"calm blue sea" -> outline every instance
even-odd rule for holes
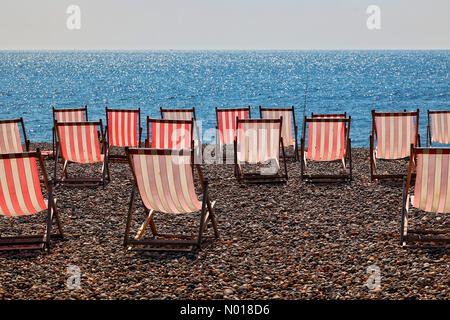
[[[370,110],[374,108],[381,110],[421,109],[421,130],[423,143],[425,139],[426,109],[450,109],[450,82],[449,75],[450,51],[252,51],[192,52],[167,51],[163,52],[0,52],[0,119],[23,116],[31,140],[40,141],[51,140],[52,107],[70,107],[88,104],[90,119],[104,118],[104,107],[141,107],[144,115],[159,116],[159,107],[196,107],[198,118],[202,120],[203,129],[215,127],[214,107],[254,106],[253,117],[257,117],[257,105],[276,106],[294,105],[299,124],[304,112],[348,112],[352,117],[352,140],[354,146],[367,146],[371,123]]]

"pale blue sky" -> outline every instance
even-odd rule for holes
[[[450,0],[37,0],[0,0],[0,49],[211,49],[450,49]],[[81,7],[81,30],[69,31],[66,27],[66,9],[71,3]],[[369,31],[366,27],[366,9],[371,3],[381,7],[381,30]]]

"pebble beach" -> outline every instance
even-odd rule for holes
[[[66,238],[62,240],[53,240],[50,252],[0,252],[0,299],[268,299],[450,299],[450,259],[448,249],[404,249],[399,242],[399,234],[402,200],[402,182],[370,182],[369,153],[366,148],[354,148],[353,153],[353,181],[349,183],[312,184],[300,181],[300,163],[288,160],[289,182],[281,185],[249,185],[238,182],[233,176],[233,165],[203,165],[203,171],[209,179],[211,199],[216,201],[216,211],[220,236],[218,240],[208,240],[200,251],[190,253],[129,252],[122,245],[132,183],[130,170],[127,164],[114,163],[110,165],[111,181],[106,187],[82,188],[59,186],[54,190]],[[199,215],[177,216],[156,214],[155,222],[162,231],[191,233],[197,230]],[[0,220],[0,233],[6,235],[43,230],[45,213],[33,217],[19,220],[5,219]],[[414,225],[449,226],[450,219],[444,216],[413,212],[410,223]],[[144,217],[142,202],[137,199],[132,230],[136,231]],[[74,266],[80,271],[79,287],[74,288],[69,285]],[[372,287],[373,270],[378,270],[379,286]],[[406,162],[394,164],[392,169],[406,171]],[[53,161],[47,160],[46,165],[49,176],[53,171]],[[89,170],[73,166],[74,173]],[[48,149],[48,144],[33,145]],[[327,170],[319,166],[310,170]],[[211,228],[205,235],[213,235]]]

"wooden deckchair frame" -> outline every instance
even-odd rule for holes
[[[210,221],[213,228],[215,238],[218,239],[219,235],[214,207],[215,203],[211,201],[208,190],[209,188],[208,179],[204,177],[201,168],[199,164],[193,165],[192,159],[194,155],[192,150],[154,149],[131,149],[127,148],[126,152],[134,180],[132,189],[127,218],[124,242],[124,246],[130,250],[157,251],[189,251],[193,252],[197,249],[201,249],[202,244],[206,239],[203,235],[207,228]],[[175,153],[182,156],[188,153],[191,160],[190,165],[193,173],[195,168],[197,172],[203,196],[199,228],[197,236],[191,236],[183,234],[163,234],[158,232],[155,224],[153,218],[157,212],[153,210],[149,210],[144,205],[144,210],[146,218],[137,233],[134,239],[130,239],[130,231],[134,208],[135,196],[137,188],[137,179],[132,159],[132,155],[140,154],[147,155],[171,155]],[[151,239],[142,239],[148,227],[149,225],[153,236]]]
[[[375,145],[375,141],[377,138],[376,126],[375,119],[377,115],[380,116],[416,116],[416,129],[415,127],[416,144],[420,147],[419,122],[419,114],[420,112],[418,108],[416,111],[409,111],[404,110],[403,112],[378,112],[372,109],[372,132],[370,136],[370,163],[371,177],[371,181],[378,180],[385,180],[389,179],[398,180],[404,178],[405,174],[377,174],[376,169]],[[409,160],[409,156],[401,159]],[[387,159],[379,159],[385,161],[392,161]],[[402,160],[400,159],[393,159],[396,160]]]
[[[259,108],[260,118],[263,119],[263,111],[288,111],[292,112],[293,130],[294,132],[291,133],[293,137],[295,142],[294,149],[294,155],[292,156],[286,156],[286,158],[292,158],[296,161],[300,160],[299,159],[299,152],[298,127],[296,123],[295,112],[294,106],[290,107],[283,108],[267,107],[259,106]]]
[[[25,151],[28,152],[30,147],[30,142],[27,138],[27,136],[25,128],[24,121],[22,117],[19,117],[21,118],[0,120],[0,124],[12,123],[16,123],[21,126],[22,130],[23,138],[24,139]],[[22,137],[21,140],[22,142]]]
[[[62,113],[69,112],[80,111],[85,113],[85,121],[89,121],[88,118],[88,109],[87,105],[84,106],[76,108],[58,108],[52,107],[53,123],[54,124],[56,120],[56,113]],[[56,140],[57,138],[55,128],[53,125],[52,130],[52,154],[47,157],[51,158],[55,158],[56,152]]]
[[[411,155],[410,157],[407,176],[403,178],[402,210],[400,229],[400,244],[406,248],[442,248],[443,246],[446,248],[450,248],[450,229],[444,230],[416,229],[408,229],[408,216],[410,211],[408,202],[410,201],[411,197],[410,191],[412,182],[416,174],[416,156],[418,152],[425,152],[432,153],[438,151],[445,154],[450,154],[450,148],[415,148],[412,144],[411,149]],[[449,235],[449,237],[435,237],[442,234]]]
[[[194,119],[188,120],[179,120],[159,119],[151,118],[147,115],[146,122],[146,127],[147,135],[145,141],[145,147],[147,148],[151,148],[151,140],[153,133],[150,129],[150,123],[152,122],[156,122],[168,124],[168,123],[177,124],[190,124],[191,126],[190,134],[191,136],[191,145],[190,149],[193,150],[195,149],[194,132]]]
[[[142,133],[143,129],[141,125],[141,108],[133,109],[123,109],[111,108],[105,107],[106,121],[106,126],[105,131],[106,139],[107,143],[106,143],[108,150],[108,162],[118,162],[125,163],[127,162],[127,158],[125,154],[115,154],[113,155],[109,152],[112,146],[109,144],[110,140],[109,133],[109,121],[108,112],[121,112],[128,113],[132,112],[138,114],[138,128],[137,126],[138,134],[138,147],[142,146],[141,145]],[[125,146],[123,149],[125,150]]]
[[[195,107],[189,108],[167,108],[160,107],[160,113],[161,119],[166,119],[164,116],[165,113],[181,113],[192,112],[193,116],[193,119],[196,120],[196,114]]]
[[[344,119],[347,118],[347,114],[346,112],[342,113],[335,113],[319,114],[311,112],[311,118],[340,118]]]
[[[238,180],[243,182],[250,183],[286,183],[288,179],[288,175],[286,159],[284,146],[283,139],[281,135],[282,125],[282,117],[279,119],[240,119],[236,117],[236,131],[234,141],[234,159],[235,175]],[[261,123],[279,123],[280,125],[279,141],[280,149],[279,157],[278,161],[282,159],[283,165],[280,165],[280,170],[282,167],[284,172],[280,175],[279,173],[272,175],[264,175],[256,173],[248,173],[244,172],[239,162],[237,157],[238,149],[238,134],[239,123],[246,123],[244,122]]]
[[[74,186],[96,186],[101,185],[105,186],[107,181],[110,181],[110,175],[108,161],[108,150],[106,143],[105,133],[103,129],[102,121],[101,119],[98,121],[72,122],[68,123],[58,123],[56,120],[54,124],[57,135],[57,139],[56,154],[54,168],[54,183],[57,184],[59,183]],[[101,173],[101,178],[92,178],[88,177],[76,178],[69,178],[68,173],[68,165],[75,162],[69,161],[63,158],[62,153],[60,149],[60,138],[58,130],[58,126],[71,126],[84,125],[86,124],[96,125],[101,131],[97,131],[100,139],[101,139],[101,144],[100,151],[104,156],[103,161],[97,162],[102,164]],[[58,162],[60,155],[63,161],[63,171],[60,179],[57,179],[57,172]]]
[[[450,114],[450,110],[427,110],[427,146],[431,147],[432,145],[432,141],[431,116],[433,114]]]
[[[35,158],[43,176],[43,182],[47,192],[48,210],[47,208],[46,229],[43,235],[29,235],[0,237],[0,251],[19,250],[45,250],[50,251],[50,240],[56,238],[63,239],[64,235],[60,218],[56,205],[51,184],[48,179],[40,149],[38,148],[36,151],[32,152],[5,154],[0,154],[0,159]],[[52,234],[52,226],[55,221],[59,233]]]
[[[341,182],[349,182],[353,180],[352,172],[353,170],[352,156],[350,132],[351,122],[351,115],[347,118],[324,118],[315,116],[311,118],[304,117],[303,134],[301,141],[301,149],[300,153],[301,157],[301,179],[308,182]],[[332,122],[330,123],[340,122],[344,124],[345,144],[346,142],[344,157],[345,158],[331,161],[322,161],[325,162],[335,162],[345,160],[345,169],[348,170],[346,174],[309,174],[305,173],[306,169],[306,162],[305,155],[307,150],[306,145],[307,124],[314,122]],[[310,139],[309,135],[307,139]]]

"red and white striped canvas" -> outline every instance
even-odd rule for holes
[[[323,118],[340,119],[346,119],[346,114],[312,114],[312,118]]]
[[[282,134],[283,142],[284,146],[292,146],[296,144],[294,136],[293,125],[293,110],[275,109],[261,109],[261,114],[263,119],[280,119],[281,116],[283,120],[282,127]]]
[[[32,215],[47,209],[47,201],[44,200],[41,188],[36,158],[23,156],[23,157],[0,158],[0,215],[7,216],[15,216]]]
[[[150,147],[160,149],[192,149],[193,131],[193,122],[184,120],[170,120],[150,119],[151,135],[151,143]]]
[[[191,159],[189,155],[167,154],[169,155],[153,154],[132,154],[133,168],[136,176],[137,186],[143,202],[147,209],[165,213],[174,213],[176,214],[196,212],[202,209],[202,204],[198,199],[195,190],[192,168],[190,163]]]
[[[217,109],[217,115],[218,127],[220,139],[220,144],[223,145],[233,144],[234,139],[236,134],[236,117],[240,119],[246,119],[250,118],[249,111],[248,109],[240,109],[236,110],[232,109],[226,110],[228,109]]]
[[[416,129],[416,115],[410,114],[393,113],[392,115],[376,115],[375,118],[376,132],[377,144],[376,157],[382,159],[401,159],[410,156],[411,148],[412,143],[415,147],[417,142]]]
[[[108,124],[108,142],[109,146],[122,147],[138,147],[139,117],[139,111],[137,110],[133,111],[129,110],[107,110]]]
[[[450,149],[417,149],[416,151],[417,157],[416,166],[416,178],[414,194],[412,201],[413,206],[417,208],[428,212],[443,213],[450,213]]]
[[[54,112],[54,116],[55,120],[62,123],[69,122],[79,122],[88,121],[85,117],[85,113],[86,113],[85,109],[68,110],[60,109],[55,109]]]
[[[450,144],[450,111],[448,112],[444,112],[430,113],[431,119],[432,142],[434,142],[446,144]]]
[[[0,153],[18,153],[23,152],[23,148],[21,142],[19,127],[19,122],[6,122],[4,123],[0,123]]]
[[[172,110],[168,109],[165,109],[161,111],[161,116],[163,119],[172,120],[190,120],[195,119],[194,112],[191,110],[186,110],[176,109]]]
[[[315,161],[332,161],[345,159],[344,158],[346,147],[346,137],[345,133],[346,123],[345,121],[327,121],[325,119],[311,119],[307,121],[308,127],[308,146],[305,159]]]
[[[245,121],[239,121],[239,126],[237,130],[237,159],[239,163],[244,163],[255,164],[264,162],[270,160],[279,160],[280,144],[280,136],[282,128],[281,120],[276,121],[252,120],[247,120]]]
[[[103,156],[101,153],[97,125],[99,124],[86,122],[81,124],[69,123],[58,123],[57,127],[59,144],[63,159],[69,161],[83,164],[94,163],[103,161]]]

